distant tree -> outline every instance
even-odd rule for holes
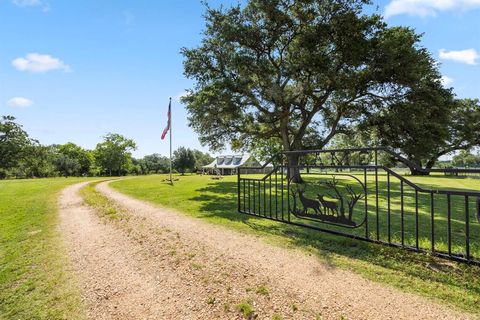
[[[480,165],[480,155],[476,155],[469,152],[465,150],[461,150],[459,154],[455,155],[452,160],[452,164],[454,165],[461,166],[476,165]]]
[[[203,166],[210,164],[214,159],[210,154],[201,152],[202,151],[197,150],[193,150],[193,152],[195,156],[196,161],[195,166],[195,170],[201,170]]]
[[[20,177],[31,178],[38,177],[48,177],[57,176],[58,172],[55,167],[54,162],[57,156],[56,149],[54,146],[44,146],[36,141],[26,147],[25,152],[26,154],[20,162],[15,171],[15,176]]]
[[[162,156],[156,153],[154,154],[144,156],[143,161],[143,165],[144,165],[146,169],[146,173],[164,173],[169,171],[169,159],[166,157]]]
[[[54,164],[58,172],[65,177],[77,175],[80,169],[80,165],[76,159],[73,159],[63,154],[59,154],[54,160]]]
[[[184,147],[181,147],[174,151],[174,155],[173,164],[174,168],[183,175],[188,171],[192,172],[195,168],[196,160],[194,152],[190,149],[188,149]]]
[[[459,150],[463,150],[467,151],[473,148],[480,146],[480,101],[477,99],[458,99],[455,102],[451,111],[450,118],[447,129],[448,133],[447,138],[444,142],[443,146],[438,151],[430,160],[430,163],[426,166],[433,166],[436,160],[440,157]]]
[[[26,148],[34,142],[29,137],[27,133],[23,130],[21,125],[17,124],[14,117],[10,116],[2,116],[0,120],[0,178],[5,178],[7,171],[19,165],[20,162],[26,154]]]
[[[135,174],[142,175],[148,174],[149,172],[146,166],[143,158],[140,159],[136,158],[132,158],[132,165],[137,168],[135,168]]]
[[[399,151],[417,166],[409,166],[412,174],[417,175],[428,174],[416,167],[428,169],[432,168],[440,157],[458,150],[468,150],[480,144],[480,106],[477,100],[454,100],[449,90],[436,89],[430,90],[420,90],[410,94],[405,101],[391,106],[371,118],[372,123],[376,126],[381,144]]]
[[[192,49],[183,49],[185,75],[195,81],[195,86],[182,100],[187,106],[191,126],[199,133],[201,142],[216,150],[231,142],[236,148],[248,148],[258,140],[272,140],[286,151],[315,147],[321,149],[337,134],[348,131],[350,124],[358,122],[397,101],[401,101],[408,92],[421,83],[440,81],[441,76],[430,54],[419,45],[420,37],[412,29],[401,27],[388,27],[380,15],[366,13],[365,6],[370,0],[286,0],[282,1],[250,0],[242,9],[240,5],[227,9],[206,8],[206,28],[200,47]],[[291,166],[298,163],[298,155],[290,154],[288,160]],[[299,176],[297,170],[289,170],[294,177]]]
[[[70,142],[65,144],[56,146],[61,159],[56,162],[59,163],[63,163],[63,165],[67,165],[71,168],[68,171],[72,172],[68,175],[74,175],[78,176],[83,175],[88,175],[92,167],[94,161],[94,157],[92,153],[73,143]],[[75,167],[73,171],[70,170],[74,168],[71,166]],[[65,171],[62,172],[65,173]]]
[[[131,174],[138,175],[147,174],[148,172],[144,163],[144,161],[145,160],[141,159],[132,158],[131,160],[132,164],[129,170],[130,175]]]
[[[136,143],[131,139],[129,139],[119,134],[113,133],[108,133],[104,138],[103,142],[97,144],[94,154],[97,165],[101,168],[103,172],[109,175],[119,175],[127,173],[132,163],[131,156],[131,151],[136,150]]]

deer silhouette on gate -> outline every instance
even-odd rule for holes
[[[304,194],[305,190],[300,190],[298,191],[299,195],[299,198],[304,208],[303,213],[307,213],[307,211],[309,208],[314,210],[315,214],[321,214],[322,212],[320,207],[320,203],[318,201],[311,199],[305,197]]]
[[[339,214],[338,213],[338,206],[336,202],[332,201],[325,200],[323,195],[319,194],[317,195],[320,202],[323,206],[325,211],[325,214],[328,214],[329,211],[331,215]]]

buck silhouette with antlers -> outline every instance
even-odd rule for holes
[[[298,190],[299,198],[304,208],[303,213],[307,213],[307,211],[309,208],[315,210],[313,211],[317,214],[322,214],[322,213],[319,202],[313,199],[306,198],[304,195],[305,190]]]

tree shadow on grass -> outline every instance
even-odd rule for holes
[[[471,291],[480,294],[480,279],[474,275],[478,273],[478,267],[452,263],[426,254],[411,253],[405,250],[365,242],[339,236],[332,235],[309,229],[239,213],[237,209],[237,183],[228,181],[218,181],[209,183],[206,187],[196,190],[199,195],[188,199],[202,203],[199,209],[202,214],[199,218],[219,218],[229,222],[240,223],[257,233],[287,238],[289,244],[306,249],[319,257],[325,263],[332,268],[337,265],[334,261],[334,256],[341,256],[361,261],[418,279],[427,279],[434,282],[442,283]]]

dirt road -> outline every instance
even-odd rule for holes
[[[61,230],[64,234],[88,311],[90,319],[245,319],[250,307],[254,310],[250,318],[263,319],[357,319],[467,319],[468,315],[457,312],[422,298],[366,280],[353,273],[333,268],[302,252],[280,248],[264,243],[260,238],[217,227],[172,211],[160,208],[126,196],[109,188],[107,183],[98,184],[97,189],[117,203],[126,213],[126,218],[115,221],[100,219],[92,209],[84,204],[78,192],[84,183],[69,187],[63,191],[60,200]]]

